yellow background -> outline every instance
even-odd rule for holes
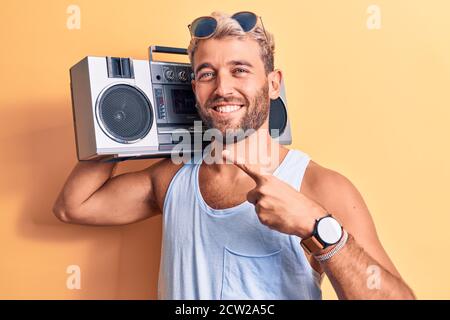
[[[284,71],[294,142],[292,146],[310,154],[314,160],[347,176],[361,191],[373,215],[382,243],[405,279],[421,299],[450,299],[449,215],[450,113],[450,2],[445,0],[347,1],[230,1],[193,0],[163,1],[10,1],[3,1],[0,13],[0,120],[0,152],[1,158],[0,193],[0,298],[85,299],[100,298],[155,298],[160,251],[161,219],[157,217],[137,224],[120,227],[89,227],[62,224],[52,215],[51,208],[58,192],[76,161],[69,86],[69,68],[86,55],[129,56],[146,60],[148,46],[152,44],[186,47],[189,40],[187,26],[195,17],[219,10],[231,13],[242,10],[253,10],[262,16],[265,26],[274,33],[276,41],[276,66]],[[66,26],[67,8],[72,3],[81,8],[81,30],[69,30]],[[66,286],[68,265],[79,265],[81,269],[81,290],[69,290]],[[375,3],[381,10],[381,30],[369,30],[365,24],[369,16],[366,8]],[[149,165],[149,160],[120,164],[120,172],[142,168]],[[336,298],[328,280],[324,284],[324,298]]]

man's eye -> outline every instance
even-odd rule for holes
[[[213,75],[213,73],[211,72],[206,72],[202,74],[199,76],[199,79],[204,79],[205,77],[209,77]]]
[[[247,70],[240,68],[236,68],[238,69],[234,69],[234,73],[239,73],[237,74],[243,73],[247,73]]]

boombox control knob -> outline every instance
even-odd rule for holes
[[[187,73],[184,71],[180,71],[178,74],[178,78],[182,81],[184,82],[187,81]]]
[[[174,80],[175,76],[175,74],[173,70],[168,69],[168,70],[165,71],[165,75],[166,79],[171,81]]]

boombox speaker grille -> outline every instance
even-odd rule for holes
[[[147,135],[151,128],[153,121],[153,114],[151,104],[145,95],[138,89],[132,86],[124,84],[119,84],[110,87],[103,92],[98,103],[98,114],[101,125],[107,135],[118,142],[125,143],[130,143],[138,141]]]
[[[281,98],[276,99],[271,101],[270,105],[269,124],[269,131],[272,137],[272,138],[276,138],[283,134],[287,124],[287,113],[286,108]],[[274,129],[279,130],[273,132]]]

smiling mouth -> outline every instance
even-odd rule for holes
[[[213,107],[213,110],[219,113],[230,113],[238,111],[245,106],[243,105],[222,105],[224,106],[219,106]]]

